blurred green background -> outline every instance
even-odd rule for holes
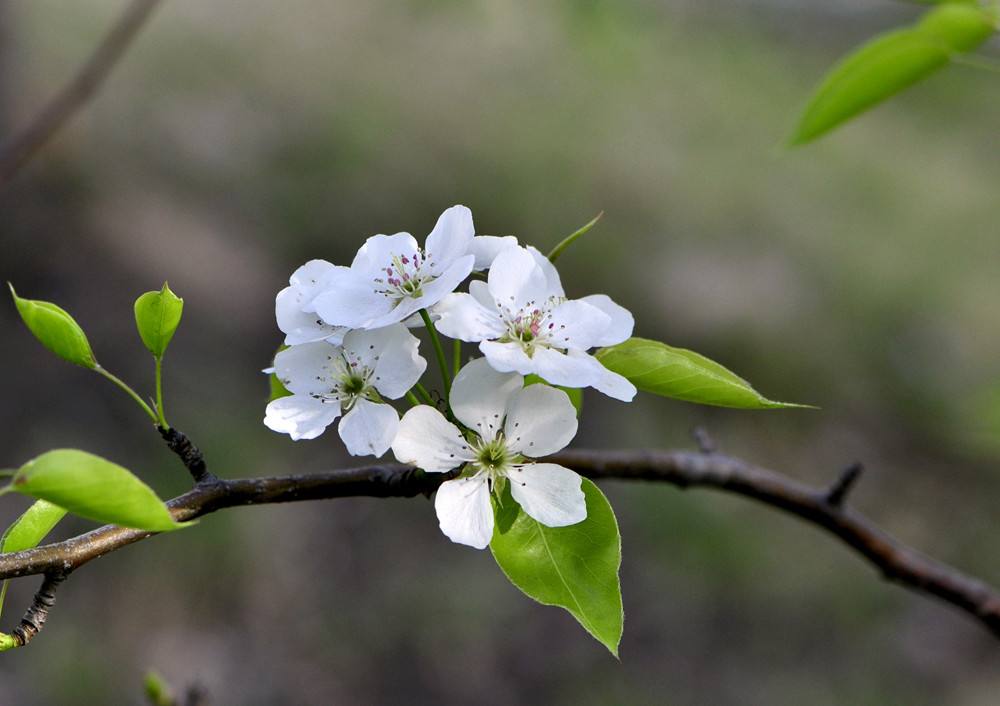
[[[820,484],[857,459],[869,468],[853,501],[901,539],[999,584],[1000,294],[1000,90],[995,75],[953,68],[808,149],[781,148],[806,95],[832,61],[869,35],[915,16],[917,7],[885,0],[729,1],[576,0],[536,3],[501,0],[237,1],[167,0],[99,97],[0,197],[0,274],[25,296],[58,301],[84,324],[102,364],[149,391],[152,365],[133,330],[131,301],[166,280],[186,301],[185,319],[167,357],[167,410],[223,476],[276,474],[349,465],[336,434],[297,444],[262,427],[266,365],[278,341],[272,299],[295,267],[314,256],[344,263],[370,233],[409,230],[422,239],[445,206],[471,206],[479,233],[515,234],[544,250],[603,209],[604,221],[559,261],[570,295],[607,292],[637,315],[637,334],[697,350],[747,376],[766,396],[821,405],[822,411],[738,412],[643,398],[628,406],[588,393],[578,446],[685,447],[693,425],[706,424],[724,451]],[[199,681],[219,704],[811,704],[996,705],[1000,654],[996,641],[963,614],[885,583],[853,554],[808,526],[737,498],[664,487],[605,484],[623,529],[626,626],[619,664],[560,610],[534,605],[506,582],[488,554],[450,544],[438,531],[431,502],[363,499],[228,511],[185,531],[116,553],[81,570],[61,593],[53,619],[37,642],[0,658],[3,702],[22,704],[139,704],[143,671],[153,666],[177,687]],[[102,380],[44,354],[6,305],[0,306],[2,388],[0,465],[11,466],[52,447],[77,446],[131,467],[166,496],[184,491],[188,477],[126,398]],[[0,126],[4,135],[23,124],[81,62],[123,6],[122,0],[11,0],[0,5]],[[3,624],[13,625],[37,584],[32,578],[14,584]],[[5,497],[0,520],[12,519],[26,503]],[[55,531],[63,537],[89,526],[72,520]]]

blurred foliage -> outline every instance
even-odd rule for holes
[[[912,21],[922,8],[894,2],[739,0],[724,3],[580,0],[546,4],[452,0],[358,3],[170,0],[98,98],[0,198],[0,277],[73,310],[105,363],[146,395],[153,391],[148,355],[133,331],[132,302],[167,278],[188,303],[164,372],[172,423],[193,437],[215,471],[228,476],[305,471],[348,463],[335,434],[297,445],[260,424],[268,390],[261,375],[279,342],[272,299],[295,267],[314,256],[345,262],[365,235],[406,229],[425,236],[441,209],[458,201],[472,207],[480,233],[516,235],[546,251],[591,215],[605,210],[600,228],[578,242],[558,262],[571,297],[604,291],[637,314],[637,334],[698,351],[745,377],[771,397],[815,402],[822,412],[710,410],[645,396],[629,407],[588,393],[578,445],[685,446],[693,425],[706,424],[724,450],[820,483],[858,458],[869,467],[854,500],[901,538],[997,583],[998,404],[987,392],[1000,378],[996,297],[999,92],[983,90],[983,76],[958,70],[931,79],[805,151],[778,148],[816,77],[866,36]],[[427,502],[362,499],[224,513],[88,566],[65,588],[44,636],[0,661],[6,698],[19,704],[136,703],[146,665],[155,665],[172,684],[203,682],[220,703],[743,704],[992,705],[999,684],[995,641],[952,611],[886,585],[847,551],[797,522],[737,499],[665,488],[607,485],[621,525],[626,629],[619,664],[581,635],[570,617],[528,602],[506,583],[488,556],[447,543]],[[41,354],[10,306],[0,308],[5,376],[0,436],[9,467],[57,445],[77,447],[121,461],[166,497],[186,489],[188,477],[131,403],[104,381]],[[0,125],[21,124],[90,50],[121,2],[36,0],[5,5]],[[11,584],[8,614],[16,616],[37,585],[28,579]],[[1,508],[5,525],[27,507],[11,498]],[[63,537],[91,525],[69,518],[54,533]]]

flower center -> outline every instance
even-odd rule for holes
[[[380,287],[377,291],[393,299],[416,298],[423,296],[423,286],[435,279],[434,275],[427,272],[429,259],[419,251],[408,255],[393,255],[390,264],[384,268],[385,277],[376,278],[376,282]]]
[[[500,313],[506,325],[506,331],[499,340],[503,342],[514,342],[519,343],[525,352],[530,356],[536,347],[551,347],[551,341],[556,325],[548,320],[550,312],[560,301],[552,298],[541,304],[530,302],[522,309],[515,311],[502,307]]]
[[[506,469],[512,459],[510,453],[508,452],[505,440],[502,435],[490,442],[485,442],[476,449],[475,463],[482,469],[488,472],[492,475],[500,472]]]

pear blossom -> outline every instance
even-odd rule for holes
[[[342,346],[322,341],[303,343],[279,352],[274,360],[274,372],[292,395],[273,400],[267,405],[264,423],[272,430],[290,435],[293,440],[316,438],[340,416],[339,433],[351,455],[383,455],[389,448],[398,428],[399,416],[394,408],[381,399],[400,399],[419,379],[428,365],[418,352],[419,341],[401,323],[371,331],[353,330],[344,335]]]
[[[512,497],[528,515],[546,526],[559,527],[580,523],[588,514],[580,475],[562,466],[531,460],[563,449],[577,432],[576,411],[565,392],[541,383],[523,387],[524,379],[520,374],[498,372],[482,357],[467,364],[454,379],[449,402],[456,418],[470,430],[466,435],[432,406],[420,405],[405,412],[391,448],[398,461],[413,464],[427,472],[443,473],[465,465],[460,477],[444,482],[437,491],[435,509],[442,532],[453,541],[480,549],[487,547],[493,535],[494,516],[490,495],[499,495],[508,482]]]
[[[436,327],[442,334],[468,342],[479,342],[481,351],[496,371],[538,375],[551,384],[575,388],[590,387],[619,400],[630,401],[636,393],[636,387],[624,377],[607,369],[586,351],[591,348],[618,344],[631,336],[635,320],[630,313],[602,293],[575,300],[567,300],[557,271],[550,261],[534,248],[509,247],[500,251],[491,265],[487,281],[471,281],[468,293],[451,293],[434,308]]]
[[[404,233],[371,236],[359,250],[350,267],[336,267],[326,276],[324,289],[311,304],[320,319],[329,325],[365,329],[375,329],[406,320],[420,310],[431,307],[457,288],[475,268],[486,269],[497,254],[517,242],[512,238],[476,237],[471,212],[466,206],[456,205],[443,212],[421,250],[412,234]]]
[[[324,340],[333,344],[340,344],[349,328],[339,326],[331,326],[318,317],[313,306],[313,300],[326,288],[328,276],[337,268],[331,263],[319,259],[309,261],[294,272],[289,281],[290,285],[279,292],[276,298],[275,310],[278,327],[285,335],[284,343],[289,346]]]

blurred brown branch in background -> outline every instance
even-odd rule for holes
[[[847,494],[860,473],[860,466],[850,466],[830,488],[815,488],[770,470],[712,451],[664,451],[646,450],[606,451],[570,450],[547,458],[595,480],[637,480],[667,483],[681,488],[704,487],[742,495],[796,516],[832,534],[869,561],[890,581],[950,603],[978,619],[994,636],[1000,637],[1000,594],[988,584],[923,555],[887,534],[870,520],[846,505]],[[190,520],[224,508],[345,497],[411,497],[430,494],[452,474],[429,474],[401,464],[385,464],[311,474],[226,480],[208,476],[190,491],[167,502],[177,521]],[[20,552],[0,555],[0,580],[36,574],[66,574],[96,558],[146,538],[153,533],[112,526],[106,526],[68,540]]]
[[[0,144],[0,188],[6,185],[11,179],[53,136],[72,117],[94,96],[161,0],[132,0],[89,58],[73,77],[30,122],[23,130]]]

